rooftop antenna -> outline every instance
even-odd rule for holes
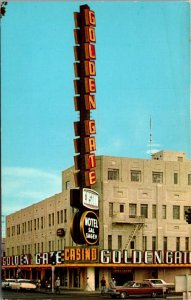
[[[152,123],[151,114],[150,117],[150,156],[152,156]]]

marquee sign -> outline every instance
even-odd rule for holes
[[[74,147],[76,155],[74,159],[76,173],[75,174],[75,182],[76,186],[81,188],[88,187],[96,183],[96,172],[95,174],[96,161],[95,157],[96,145],[95,137],[96,131],[96,127],[95,120],[90,120],[90,111],[96,109],[96,99],[95,101],[96,85],[95,81],[96,71],[95,62],[96,58],[95,45],[96,41],[95,30],[96,23],[94,11],[90,10],[88,5],[82,5],[80,8],[80,13],[76,12],[74,14],[75,25],[74,34],[75,40],[74,53],[75,57],[74,70],[76,78],[74,82],[75,95],[74,100],[75,110],[80,112],[80,120],[74,123],[74,130],[76,138],[74,140]]]
[[[117,267],[124,265],[133,267],[133,265],[137,267],[142,265],[149,266],[157,266],[163,265],[170,266],[175,264],[177,266],[183,267],[183,265],[191,265],[191,251],[173,251],[169,250],[165,251],[159,250],[152,251],[152,250],[143,251],[139,250],[132,250],[132,256],[128,256],[129,252],[128,250],[99,250],[99,248],[95,246],[88,247],[65,247],[63,250],[51,252],[36,253],[33,257],[33,262],[30,254],[17,256],[2,257],[2,266],[13,266],[34,264],[37,265],[45,265],[50,264],[51,257],[55,254],[55,264],[74,263],[98,263],[106,266],[111,264]],[[93,224],[91,224],[93,228],[97,228],[97,221],[87,221]]]
[[[96,40],[95,29],[96,25],[95,12],[91,10],[88,5],[80,5],[80,12],[75,12],[74,15],[75,26],[74,33],[75,42],[74,51],[75,58],[74,67],[75,76],[74,85],[75,93],[74,102],[75,110],[79,112],[79,121],[74,122],[74,134],[75,132],[74,147],[75,153],[74,160],[75,172],[74,176],[76,189],[70,189],[70,205],[78,209],[78,211],[74,216],[71,227],[71,234],[73,241],[77,244],[81,244],[94,245],[99,243],[99,224],[97,214],[91,210],[98,210],[98,194],[90,188],[96,183],[96,159],[95,155],[96,147],[96,142],[95,138],[96,130],[96,121],[90,118],[90,111],[96,109],[96,101],[95,97],[96,89],[96,84],[95,80],[96,72],[96,68],[95,64],[96,56],[95,46]],[[92,211],[87,211],[88,209]]]

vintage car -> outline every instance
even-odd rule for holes
[[[156,297],[160,295],[164,295],[164,292],[162,287],[154,287],[150,282],[142,281],[143,282],[135,281],[128,281],[122,286],[116,286],[110,293],[111,298],[119,298],[124,299],[128,297],[129,296],[143,296]]]
[[[13,283],[15,283],[16,279],[4,279],[4,281],[3,279],[1,283],[2,289],[10,289]]]
[[[32,290],[36,289],[37,286],[36,285],[32,280],[26,279],[17,279],[16,281],[12,283],[11,288],[11,289],[16,290]]]
[[[175,284],[173,283],[168,283],[166,282],[162,279],[155,279],[151,278],[153,279],[145,279],[143,280],[149,282],[155,287],[163,287],[165,292],[169,293],[175,290]]]

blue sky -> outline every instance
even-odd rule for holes
[[[73,51],[74,41],[73,31],[74,27],[73,12],[79,11],[79,5],[87,3],[96,15],[96,73],[96,98],[97,110],[92,112],[92,118],[96,120],[96,133],[97,155],[124,156],[149,159],[150,115],[152,119],[152,151],[167,150],[185,151],[190,159],[190,121],[189,32],[189,3],[180,1],[147,2],[115,1],[86,1],[30,2],[22,1],[8,3],[6,15],[2,20],[2,47],[1,79],[2,107],[2,184],[3,188],[2,199],[2,214],[6,215],[61,191],[61,171],[73,165],[74,148],[73,143],[74,134],[73,122],[78,120],[78,115],[74,110],[73,98],[74,94],[73,82],[74,78],[74,55]]]

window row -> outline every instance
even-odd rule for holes
[[[172,213],[171,218],[175,220],[180,220],[181,218],[181,206],[177,205],[173,205],[172,208]],[[138,205],[135,203],[129,203],[129,217],[132,218],[137,217],[138,215]],[[150,205],[146,204],[140,204],[140,216],[145,217],[143,218],[148,218],[149,214],[149,209]],[[151,213],[152,213],[151,217],[154,219],[158,218],[157,205],[153,204],[151,207],[152,211]],[[166,219],[167,217],[167,207],[166,205],[162,205],[162,212],[159,213],[161,217],[162,215],[162,219]],[[114,213],[114,204],[115,203],[111,202],[109,204],[109,217],[113,217]],[[120,203],[119,206],[119,213],[124,213],[126,208],[126,204]],[[189,206],[185,206],[183,207],[182,218],[186,220],[185,213],[188,210]],[[168,215],[169,217],[169,212]]]
[[[132,182],[142,182],[142,172],[139,170],[131,170],[130,173],[130,178]],[[152,183],[163,183],[163,172],[159,172],[153,171],[152,174]],[[108,180],[119,180],[119,169],[108,169]],[[173,172],[173,182],[174,184],[178,184],[179,182],[179,175],[176,171],[174,174]],[[189,175],[188,173],[187,181],[188,185],[191,185],[191,172]]]
[[[51,251],[62,250],[64,247],[64,239],[61,238],[57,240],[57,245],[56,245],[54,240],[52,240],[48,241],[48,247],[49,248],[45,249],[45,243],[43,242],[34,243],[34,245],[31,244],[7,248],[6,254],[7,256],[11,256],[25,254],[32,254],[41,253],[46,251],[50,252]]]
[[[150,248],[150,246],[148,249],[148,238],[147,236],[143,236],[142,243],[142,248],[145,252],[147,250],[157,250],[163,248],[164,251],[171,249],[172,239],[170,244],[167,237],[163,237],[163,245],[158,245],[156,236],[152,236],[151,239],[151,249]],[[179,238],[181,237],[176,237],[174,243],[175,241],[175,245],[176,251],[189,251],[189,245],[190,239],[189,237]],[[118,235],[117,237],[118,249],[119,250],[123,249],[123,243],[125,243],[127,238],[121,235]],[[113,245],[112,244],[114,239],[112,235],[108,235],[108,248],[109,250],[113,249]],[[136,237],[133,237],[133,238],[130,243],[129,248],[132,250],[136,250],[137,246],[136,245]],[[183,242],[183,238],[184,240],[184,245]]]
[[[7,237],[9,237],[26,233],[42,229],[46,228],[45,227],[45,217],[43,216],[39,218],[35,218],[34,220],[30,220],[21,224],[14,225],[10,227],[7,228]],[[57,221],[56,219],[57,224],[62,224],[67,222],[67,210],[65,209],[63,210],[57,211]],[[53,213],[48,215],[48,226],[54,226],[55,224],[55,214]]]

